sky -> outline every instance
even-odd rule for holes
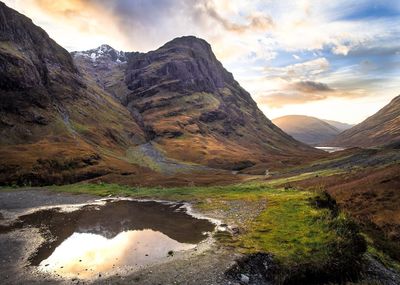
[[[243,87],[249,91],[261,110],[271,119],[284,115],[299,114],[351,123],[358,123],[376,112],[400,93],[400,1],[394,0],[295,0],[291,1],[271,0],[105,0],[5,0],[6,4],[31,18],[35,24],[45,29],[52,38],[69,51],[90,49],[106,43],[119,50],[144,52],[156,49],[173,38],[186,35],[194,35],[208,41],[217,57]]]

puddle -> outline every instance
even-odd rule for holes
[[[64,277],[71,277],[90,278],[98,275],[112,272],[121,267],[138,268],[169,258],[172,253],[193,248],[200,242],[207,238],[207,232],[213,231],[214,225],[206,219],[199,219],[187,214],[182,204],[166,204],[152,201],[110,200],[102,204],[85,205],[74,211],[65,211],[60,208],[52,208],[40,210],[20,217],[15,223],[7,227],[0,228],[0,233],[20,228],[31,227],[39,228],[45,241],[29,259],[31,265],[37,266],[41,271],[58,274]]]
[[[331,153],[344,150],[346,149],[342,147],[315,147],[318,149],[323,150],[327,152]]]

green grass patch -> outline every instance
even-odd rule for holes
[[[272,186],[276,186],[286,184],[292,182],[300,181],[303,180],[315,177],[326,177],[339,174],[345,173],[346,172],[340,169],[333,168],[331,169],[321,170],[317,171],[304,173],[297,175],[284,178],[274,179],[269,181],[268,184]]]
[[[311,206],[309,199],[314,195],[309,192],[290,191],[277,191],[268,196],[268,205],[265,211],[250,225],[247,233],[241,237],[239,243],[243,251],[252,253],[262,251],[271,252],[283,262],[288,263],[292,262],[299,263],[312,260],[317,261],[326,259],[329,254],[329,244],[337,237],[330,227],[330,213],[328,209],[317,209]]]
[[[71,121],[71,125],[73,129],[74,130],[79,133],[84,134],[89,132],[90,130],[90,128],[85,125],[83,125],[77,122],[73,121]]]

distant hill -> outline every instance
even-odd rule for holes
[[[354,147],[356,146],[361,147],[369,147],[390,144],[400,141],[400,96],[396,96],[391,102],[376,113],[359,124],[345,131],[329,142],[329,146]]]
[[[289,115],[281,117],[272,120],[277,126],[297,140],[310,145],[316,146],[328,140],[330,140],[340,133],[339,129],[320,119],[314,117],[299,115]]]
[[[329,124],[337,129],[341,132],[345,131],[345,130],[349,129],[355,125],[353,124],[349,124],[336,121],[332,120],[327,120],[323,119],[323,121]]]

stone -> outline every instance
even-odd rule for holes
[[[241,274],[240,279],[240,281],[246,284],[248,284],[250,280],[250,279],[247,275],[243,274]]]

